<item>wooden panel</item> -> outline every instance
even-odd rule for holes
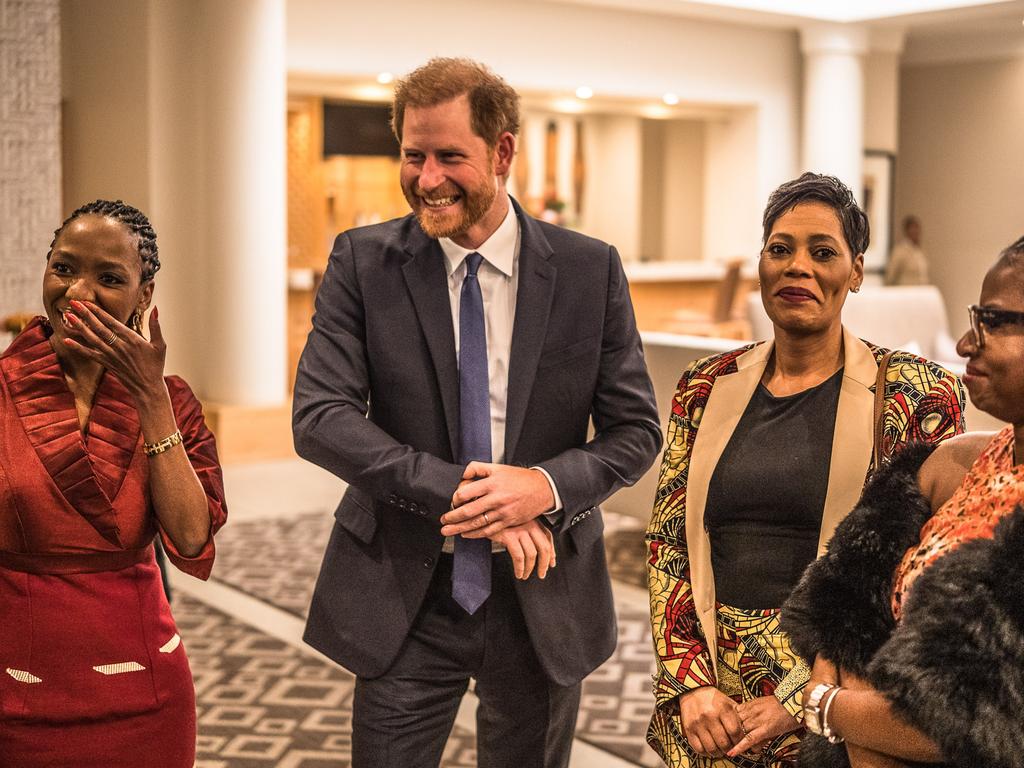
[[[380,222],[406,215],[410,210],[402,192],[399,181],[400,160],[390,157],[334,156],[323,162],[324,191],[326,204],[328,235],[333,238],[333,234],[358,226]]]
[[[327,234],[327,211],[324,187],[322,152],[322,101],[318,98],[305,98],[300,100],[290,99],[287,126],[288,257],[288,268],[321,268],[326,260]]]
[[[721,283],[720,279],[710,280],[689,280],[637,281],[630,284],[630,291],[639,330],[663,331],[693,335],[721,336],[729,338],[748,338],[749,326],[745,317],[745,294],[754,287],[751,280],[741,279],[734,305],[733,319],[723,323],[711,323],[711,317]]]
[[[223,464],[270,460],[295,457],[291,428],[291,402],[272,408],[253,408],[204,402],[204,414],[209,427],[216,437],[219,456]]]

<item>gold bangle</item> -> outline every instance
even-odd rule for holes
[[[152,443],[143,442],[144,451],[146,455],[151,457],[164,452],[177,445],[181,444],[183,440],[180,430],[176,430],[174,433],[156,442]]]

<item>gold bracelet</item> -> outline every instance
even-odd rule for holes
[[[164,452],[177,445],[181,444],[183,440],[180,430],[176,430],[173,434],[158,441],[153,443],[144,442],[144,451],[146,455],[151,457]]]

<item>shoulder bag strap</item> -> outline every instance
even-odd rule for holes
[[[873,416],[873,469],[877,470],[881,466],[883,457],[883,412],[885,396],[885,389],[887,372],[893,351],[886,352],[879,362],[875,385]]]

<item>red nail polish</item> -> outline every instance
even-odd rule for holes
[[[66,312],[65,317],[69,325],[73,325],[77,323],[78,319],[74,314],[70,312]]]

